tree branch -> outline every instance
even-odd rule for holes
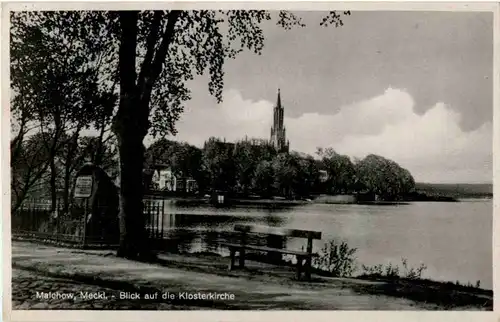
[[[120,89],[124,92],[127,93],[135,92],[136,80],[136,69],[135,71],[136,57],[137,31],[138,11],[122,11],[120,14],[120,23],[122,31],[121,38],[121,44],[119,52]]]
[[[167,24],[164,32],[162,37],[162,41],[155,55],[154,60],[150,69],[149,77],[145,77],[144,86],[140,88],[141,92],[141,105],[149,108],[149,103],[151,96],[151,94],[154,83],[162,71],[165,59],[168,52],[168,48],[172,41],[174,36],[174,28],[177,21],[182,11],[174,10],[169,12]],[[149,110],[144,114],[149,115]]]
[[[151,67],[153,59],[155,53],[155,49],[158,38],[158,34],[161,22],[163,15],[163,11],[155,11],[150,32],[147,39],[146,48],[146,53],[141,69],[139,76],[138,83],[138,88],[141,89],[143,88],[146,78],[151,74]]]
[[[137,100],[137,89],[136,82],[137,78],[136,67],[136,52],[138,25],[137,24],[139,11],[121,11],[119,14],[119,20],[121,28],[119,56],[119,63],[118,67],[119,71],[120,91],[119,107],[113,121],[113,132],[123,134],[128,126],[123,122],[136,122],[137,120],[131,119],[131,115],[135,115],[134,111]]]

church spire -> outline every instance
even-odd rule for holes
[[[286,133],[284,125],[284,109],[281,103],[280,89],[278,88],[277,98],[276,105],[274,108],[274,118],[273,125],[271,128],[271,142],[279,152],[288,152],[289,143],[286,140]]]
[[[277,100],[277,104],[276,106],[277,108],[281,108],[281,101],[280,92],[280,88],[278,88]]]

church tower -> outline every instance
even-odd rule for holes
[[[276,106],[274,108],[274,112],[273,125],[271,129],[271,136],[270,143],[275,147],[278,152],[289,152],[289,143],[286,139],[286,131],[284,125],[284,109],[281,104],[280,89],[278,89],[277,100]]]

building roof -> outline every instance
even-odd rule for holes
[[[155,164],[150,167],[152,169],[159,170],[166,169],[170,168],[170,165],[166,164]]]

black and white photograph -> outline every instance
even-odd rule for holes
[[[8,97],[3,115],[5,152],[9,166],[4,181],[5,222],[9,225],[10,310],[171,311],[227,310],[264,311],[493,311],[494,239],[493,165],[495,84],[494,37],[498,9],[493,2],[474,10],[472,4],[413,10],[410,3],[400,3],[397,9],[356,6],[308,6],[289,3],[215,5],[134,4],[130,8],[117,2],[112,6],[70,6],[14,5],[4,8],[8,76],[3,79]]]

